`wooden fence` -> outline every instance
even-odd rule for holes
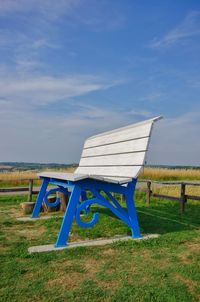
[[[24,192],[28,192],[28,197],[27,201],[30,202],[32,201],[32,197],[34,194],[38,194],[39,192],[38,190],[34,190],[33,188],[33,184],[34,180],[40,180],[37,178],[27,179],[23,178],[25,179],[18,179],[4,180],[0,180],[1,183],[5,182],[7,183],[12,182],[10,183],[18,181],[27,182],[28,187],[16,187],[4,188],[0,188],[0,196],[1,194],[2,193],[11,193]]]
[[[200,182],[173,182],[171,181],[167,182],[163,182],[147,180],[138,180],[138,183],[146,183],[146,188],[143,188],[139,190],[142,191],[146,193],[146,201],[148,205],[150,205],[151,199],[151,197],[159,198],[164,199],[168,199],[172,200],[177,201],[180,203],[180,209],[182,213],[184,212],[185,208],[185,203],[186,205],[188,199],[198,201],[200,201],[200,196],[195,196],[186,194],[186,186],[200,186]],[[28,186],[26,187],[3,188],[0,188],[0,196],[2,192],[3,193],[26,192],[28,193],[28,197],[27,201],[31,202],[32,201],[32,197],[34,194],[38,194],[39,190],[34,190],[33,185],[34,180],[38,180],[38,178],[33,178],[35,179],[20,179],[16,181],[23,181],[27,182]],[[172,196],[154,193],[152,190],[152,184],[157,184],[160,186],[166,185],[170,186],[173,185],[180,186],[180,192],[179,197]],[[17,180],[15,179],[11,180],[0,180],[0,182],[14,182]]]
[[[200,186],[200,183],[196,182],[174,182],[170,181],[164,182],[152,181],[148,180],[146,181],[139,181],[142,182],[146,182],[147,186],[146,190],[141,190],[146,192],[146,201],[149,205],[150,203],[151,197],[155,197],[157,198],[174,200],[179,202],[180,204],[180,209],[182,213],[184,212],[185,208],[185,204],[186,204],[188,199],[198,201],[200,201],[200,196],[195,196],[186,194],[186,186]],[[180,186],[180,192],[178,197],[160,194],[154,193],[152,190],[152,184],[154,183],[160,185],[158,186],[168,185],[172,186],[176,185]]]

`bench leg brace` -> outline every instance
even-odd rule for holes
[[[55,247],[62,247],[67,245],[69,234],[76,211],[77,204],[79,203],[79,199],[81,195],[81,189],[79,186],[75,185],[72,190],[69,201],[67,207],[62,223]]]
[[[46,193],[47,188],[49,183],[49,180],[48,179],[44,179],[39,193],[32,213],[32,218],[37,218],[39,215],[43,200]]]

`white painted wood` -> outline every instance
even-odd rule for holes
[[[93,156],[103,155],[120,153],[129,152],[146,151],[149,138],[149,137],[146,138],[135,140],[118,143],[112,144],[96,147],[92,148],[84,149],[83,148],[82,157]]]
[[[75,181],[83,179],[90,178],[113,182],[114,183],[120,183],[125,184],[137,177],[144,164],[146,152],[148,148],[150,138],[152,130],[153,123],[162,117],[158,117],[139,123],[130,125],[126,127],[120,128],[91,137],[86,140],[79,166],[74,173],[45,172],[40,174],[41,177],[47,177],[51,178]]]
[[[126,126],[119,128],[109,131],[95,135],[89,138],[94,138],[105,135],[121,131],[122,130],[123,130],[136,127],[141,126],[147,124],[153,124],[154,122],[159,120],[163,118],[162,116],[159,116],[151,119],[136,123],[128,125],[129,126]]]
[[[141,168],[141,164],[140,166],[128,166],[102,167],[78,167],[76,171],[76,173],[83,174],[93,175],[108,176],[121,177],[136,178],[138,175]]]
[[[109,182],[113,183],[122,184],[127,184],[127,183],[132,181],[132,178],[122,177],[108,177],[96,175],[90,175],[90,178],[93,179]]]
[[[136,153],[127,153],[119,154],[109,155],[94,157],[81,158],[79,165],[80,166],[115,166],[124,165],[122,166],[131,165],[143,165],[145,156],[145,152],[138,152]]]
[[[86,148],[97,146],[101,146],[101,145],[114,143],[122,141],[130,140],[144,137],[148,137],[150,134],[152,123],[151,123],[140,126],[124,129],[120,130],[116,132],[116,131],[110,134],[106,134],[99,136],[87,139],[84,146],[84,150]]]
[[[76,174],[72,173],[68,173],[52,172],[45,172],[38,174],[40,177],[45,177],[57,179],[67,180],[71,181],[75,181],[88,178],[88,174],[87,176],[85,173],[81,175],[77,173]]]

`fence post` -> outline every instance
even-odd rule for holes
[[[180,194],[180,203],[181,213],[184,213],[185,209],[186,196],[185,195],[185,183],[181,183]]]
[[[33,179],[29,179],[29,189],[28,198],[28,202],[32,202],[32,198],[33,188]]]
[[[146,200],[147,204],[150,205],[151,190],[151,181],[147,181],[147,185]]]

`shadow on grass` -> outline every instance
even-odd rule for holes
[[[142,202],[138,203],[136,208],[140,227],[141,233],[156,233],[163,234],[167,233],[183,231],[187,230],[198,229],[200,228],[200,206],[197,204],[187,204],[185,214],[180,214],[179,204],[172,203],[160,201],[156,201],[148,207]],[[109,209],[101,207],[93,206],[91,209],[91,213],[97,212],[104,215],[107,215],[118,220],[119,220]]]

